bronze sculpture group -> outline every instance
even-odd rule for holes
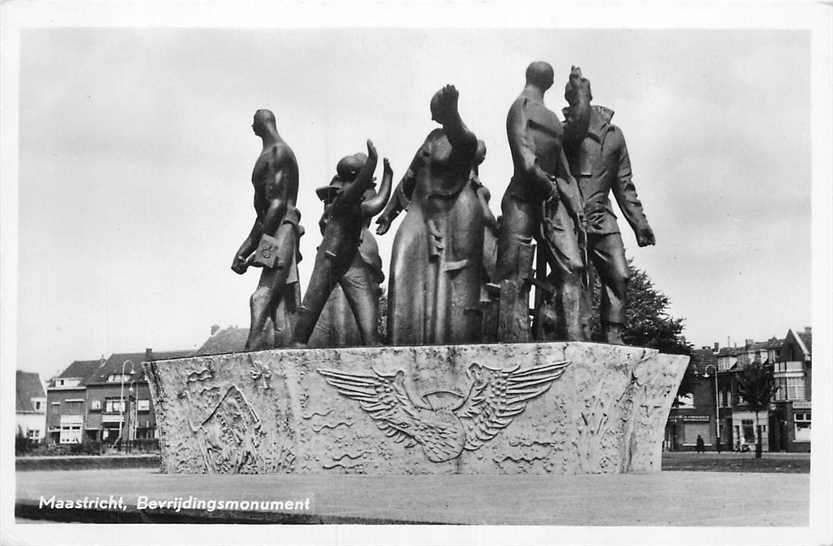
[[[387,301],[387,342],[396,345],[572,340],[589,340],[590,294],[587,271],[591,262],[601,281],[601,317],[605,342],[621,345],[628,271],[622,241],[609,198],[611,191],[642,247],[656,243],[632,182],[629,158],[621,130],[610,123],[613,111],[593,104],[589,81],[574,66],[565,89],[564,123],[544,105],[544,95],[555,79],[552,65],[538,61],[527,67],[525,88],[511,106],[507,118],[507,134],[515,170],[501,203],[502,218],[496,219],[489,208],[490,193],[478,176],[487,149],[460,117],[457,90],[449,84],[437,92],[430,101],[431,118],[442,126],[429,132],[390,198],[393,172],[386,158],[380,190],[373,189],[378,152],[369,140],[368,151],[343,158],[330,185],[317,191],[325,206],[320,224],[323,240],[318,248],[309,285],[301,303],[297,266],[302,229],[296,204],[299,168],[291,149],[279,136],[272,112],[257,110],[252,128],[264,143],[252,175],[256,221],[234,258],[232,269],[242,275],[250,265],[263,268],[259,283],[251,298],[251,327],[245,349],[307,345],[315,329],[329,329],[325,323],[346,324],[324,305],[338,297],[348,301],[338,308],[353,315],[360,345],[376,345],[380,285],[384,277],[376,243],[368,228],[377,213],[377,234],[383,236],[399,213],[406,212],[393,241]],[[528,306],[532,286],[536,287],[532,312]]]

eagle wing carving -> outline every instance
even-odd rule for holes
[[[339,393],[360,403],[360,407],[372,417],[378,428],[399,443],[405,440],[412,440],[419,421],[415,406],[408,396],[404,384],[404,373],[399,371],[391,375],[382,374],[373,370],[373,375],[368,375],[331,370],[317,369],[318,373],[322,375],[328,383],[336,388]]]
[[[454,412],[463,421],[466,431],[465,450],[475,450],[497,435],[499,431],[509,425],[515,417],[524,411],[528,401],[546,392],[554,381],[562,375],[570,362],[565,360],[520,370],[519,364],[509,369],[495,369],[475,363],[469,367],[468,374],[474,379],[468,399]]]

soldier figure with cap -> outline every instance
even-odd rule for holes
[[[381,265],[374,242],[364,242],[363,234],[373,217],[384,207],[390,194],[392,172],[388,160],[384,160],[383,180],[378,194],[372,192],[373,174],[379,157],[372,142],[367,140],[368,154],[359,153],[341,159],[337,166],[337,175],[328,187],[319,189],[318,195],[327,203],[320,224],[324,238],[317,251],[313,272],[301,306],[293,337],[295,344],[303,345],[308,342],[322,310],[336,285],[341,286],[357,322],[362,344],[375,346],[378,342],[376,334],[379,275]]]

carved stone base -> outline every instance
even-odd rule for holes
[[[280,350],[198,357],[145,363],[161,435],[162,465],[165,472],[206,473],[344,473],[389,474],[436,473],[499,474],[505,473],[570,474],[660,471],[663,429],[675,394],[689,357],[660,354],[654,349],[575,342],[515,344]]]

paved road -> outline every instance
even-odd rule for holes
[[[128,515],[149,518],[153,521],[176,521],[176,517],[199,518],[222,516],[266,522],[372,523],[399,522],[490,524],[737,526],[808,526],[809,474],[690,472],[663,472],[652,474],[569,476],[482,476],[438,475],[370,477],[365,476],[245,475],[165,475],[151,469],[123,469],[119,470],[33,471],[16,473],[18,506],[30,508],[24,515],[18,508],[18,517],[40,517],[36,506],[40,496],[70,499],[100,496],[123,496]],[[192,495],[201,499],[260,500],[310,499],[310,511],[299,513],[207,513],[199,511],[137,513],[135,506],[139,494],[154,499],[172,499]]]

